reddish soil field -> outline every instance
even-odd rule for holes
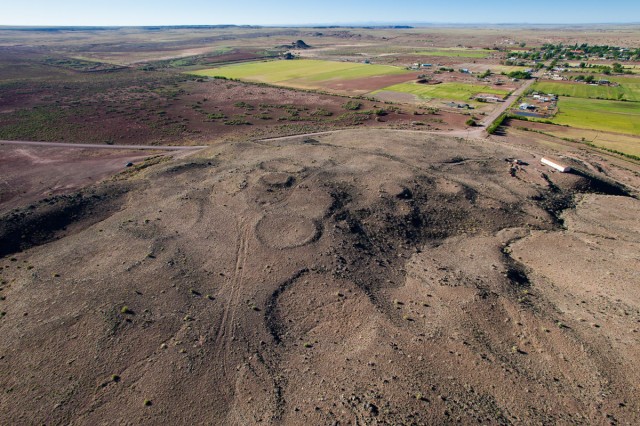
[[[342,80],[326,84],[327,89],[348,92],[358,93],[360,94],[369,92],[388,86],[409,81],[416,79],[418,75],[423,74],[420,72],[414,72],[416,73],[411,73],[396,75],[377,76],[350,80]]]
[[[33,85],[17,84],[4,90],[0,96],[0,140],[27,140],[155,145],[168,144],[193,144],[212,143],[227,138],[245,138],[286,135],[342,128],[355,125],[377,126],[408,125],[422,118],[413,116],[416,106],[399,105],[398,113],[389,106],[387,115],[378,120],[372,111],[383,106],[368,100],[356,100],[362,104],[358,111],[351,111],[342,107],[350,98],[221,80],[197,81],[162,71],[149,72],[130,71],[109,75],[92,76],[90,82],[84,73],[79,82],[75,73],[72,81]],[[458,118],[444,113],[429,119],[447,123],[447,129],[459,122]]]

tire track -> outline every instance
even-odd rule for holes
[[[246,218],[240,217],[236,223],[236,232],[238,236],[236,242],[236,251],[234,271],[230,281],[230,285],[224,289],[227,297],[221,321],[215,341],[216,348],[222,357],[223,374],[226,376],[229,374],[228,367],[231,348],[229,343],[235,338],[235,325],[238,296],[241,287],[244,281],[244,274],[246,262],[248,255],[249,244],[248,244],[251,228],[247,223]]]

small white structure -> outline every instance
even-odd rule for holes
[[[565,173],[571,171],[570,167],[566,166],[563,165],[545,158],[541,158],[541,163],[553,168],[557,170],[562,173]]]

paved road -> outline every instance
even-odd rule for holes
[[[51,142],[29,141],[14,141],[0,140],[0,145],[17,145],[40,146],[68,148],[103,149],[144,150],[169,151],[194,151],[206,148],[208,146],[172,146],[160,145],[156,146],[142,145],[123,145],[91,144],[81,144],[71,143]]]

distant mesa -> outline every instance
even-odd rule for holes
[[[277,46],[277,48],[290,49],[310,49],[311,47],[302,40],[295,40],[297,41],[290,43],[292,44],[288,44]]]
[[[298,40],[293,43],[292,43],[294,48],[301,49],[308,49],[312,47],[308,45],[302,40]]]

